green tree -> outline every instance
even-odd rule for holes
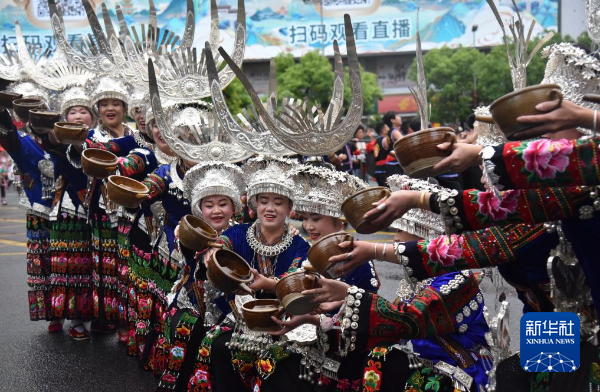
[[[291,54],[280,54],[275,58],[278,84],[278,96],[280,100],[284,97],[300,99],[308,98],[311,103],[319,104],[326,110],[332,95],[334,76],[334,72],[330,61],[315,50],[306,54],[296,61]],[[370,114],[375,112],[376,100],[382,97],[380,88],[377,83],[377,75],[364,71],[361,66],[361,77],[364,108],[364,114]],[[350,98],[350,90],[348,72],[346,67],[344,99],[347,108]]]
[[[445,47],[440,49],[434,49],[426,53],[423,57],[423,63],[427,82],[428,98],[431,107],[430,120],[434,122],[449,123],[453,122],[457,119],[466,118],[471,111],[473,104],[473,66],[485,56],[476,49],[461,47],[455,50]],[[409,78],[416,80],[416,62],[413,63],[409,71]]]

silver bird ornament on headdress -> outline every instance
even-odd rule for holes
[[[152,60],[148,60],[148,72],[150,79],[150,102],[154,119],[162,137],[174,153],[187,160],[195,162],[210,161],[218,161],[239,162],[249,157],[252,153],[246,150],[232,140],[213,117],[211,104],[200,100],[192,99],[185,101],[181,100],[171,101],[166,105],[162,103]]]
[[[199,55],[196,48],[184,47],[180,46],[171,51],[166,50],[164,44],[160,44],[158,50],[144,51],[139,44],[135,44],[130,36],[124,36],[122,45],[116,37],[110,38],[111,45],[116,63],[126,78],[139,87],[148,88],[149,76],[146,66],[148,60],[152,59],[155,70],[155,75],[161,96],[174,100],[181,99],[201,99],[210,95],[205,63],[206,59],[204,50]],[[237,21],[234,41],[233,56],[235,64],[241,66],[244,56],[246,36],[245,8],[243,0],[238,0]],[[216,1],[211,0],[211,28],[209,34],[210,45],[217,46],[219,40],[218,15]],[[224,88],[236,77],[229,67],[225,66],[218,74]],[[217,62],[221,65],[221,60],[217,58],[212,59]]]
[[[270,95],[268,101],[268,108],[265,108],[252,86],[241,70],[221,47],[219,51],[226,63],[230,66],[249,94],[260,121],[282,145],[299,154],[313,156],[326,155],[337,151],[351,139],[360,122],[363,110],[362,91],[357,53],[351,20],[349,14],[344,15],[346,42],[349,66],[349,76],[351,91],[351,101],[345,117],[341,122],[336,123],[332,113],[340,107],[335,107],[325,117],[319,106],[310,106],[308,101],[284,100],[280,113],[276,113],[276,96]],[[334,97],[336,102],[338,97]]]

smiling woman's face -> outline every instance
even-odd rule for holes
[[[227,196],[221,195],[214,195],[203,198],[200,203],[200,207],[203,219],[218,232],[225,230],[229,225],[229,220],[233,217],[235,210],[233,202]]]
[[[326,235],[340,231],[343,227],[342,223],[339,219],[315,213],[307,213],[302,216],[302,224],[304,229],[309,235],[311,240],[314,241],[318,240]]]
[[[122,123],[124,119],[125,107],[122,101],[118,99],[101,99],[98,104],[98,110],[100,118],[105,125],[109,127],[116,127]]]
[[[66,117],[66,122],[72,122],[86,125],[90,128],[93,124],[93,118],[92,114],[88,108],[84,106],[72,106],[68,111]]]
[[[283,227],[285,223],[286,217],[288,217],[292,209],[292,203],[290,199],[281,195],[273,193],[262,193],[257,195],[257,217],[262,227],[269,229],[275,229]]]

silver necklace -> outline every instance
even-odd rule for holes
[[[152,149],[153,145],[153,143],[147,142],[141,134],[141,132],[139,131],[134,131],[133,136],[134,134],[134,138],[137,144],[141,147],[149,149]]]
[[[273,257],[278,255],[284,252],[291,244],[293,240],[293,236],[289,232],[289,228],[286,227],[286,232],[283,236],[281,240],[278,244],[270,245],[266,245],[261,243],[257,238],[255,231],[257,228],[258,220],[251,225],[247,232],[246,237],[248,244],[254,252],[262,256],[267,257]]]
[[[169,188],[168,193],[175,197],[180,201],[182,201],[183,205],[187,206],[189,203],[183,192],[183,184],[181,179],[178,174],[177,169],[177,165],[178,161],[176,160],[171,163],[170,167],[170,171],[171,181],[169,184]]]
[[[161,151],[158,147],[155,146],[154,151],[156,158],[160,165],[161,164],[165,164],[173,162],[179,159],[175,156],[170,156]]]

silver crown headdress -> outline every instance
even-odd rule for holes
[[[159,43],[159,50],[154,49],[147,51],[140,43],[136,44],[129,34],[121,37],[122,45],[115,35],[110,40],[111,47],[115,61],[126,79],[140,88],[147,89],[150,76],[146,65],[150,59],[153,61],[158,88],[162,96],[172,99],[201,99],[210,95],[205,65],[206,54],[203,50],[199,57],[196,48],[184,47],[180,46],[171,52],[165,50],[163,44]],[[246,34],[245,10],[243,0],[238,0],[237,23],[234,41],[233,56],[237,65],[241,66],[244,57]],[[220,31],[216,1],[211,0],[211,25],[209,39],[210,45],[215,48],[218,44]],[[229,67],[225,66],[218,74],[224,88],[236,77]],[[221,59],[213,59],[221,64]]]
[[[34,82],[30,81],[24,81],[22,82],[11,83],[8,87],[7,90],[15,93],[20,94],[25,98],[38,98],[43,100],[49,107],[53,106],[51,100],[51,92],[47,89],[41,86]]]
[[[152,61],[148,62],[150,81],[150,101],[155,121],[162,136],[173,152],[185,159],[193,162],[210,161],[220,161],[239,162],[249,157],[251,153],[233,141],[229,135],[224,131],[214,119],[212,113],[212,107],[210,103],[195,99],[171,101],[163,108]]]
[[[4,45],[5,53],[0,53],[0,79],[16,82],[31,78],[31,71],[37,67],[41,67],[48,63],[50,57],[54,54],[52,50],[48,48],[44,52],[37,51],[34,45],[28,46],[24,45],[24,41],[18,21],[14,23],[17,40],[17,45],[10,43]],[[23,44],[19,44],[20,40]]]
[[[128,113],[131,118],[133,118],[135,113],[136,109],[141,109],[145,114],[146,108],[149,104],[149,95],[144,92],[138,88],[134,87],[133,92],[130,97],[129,102],[128,109]]]
[[[290,170],[299,163],[295,160],[281,157],[260,155],[250,159],[242,166],[247,184],[247,191],[248,205],[255,210],[256,206],[256,196],[261,193],[273,193],[287,197],[293,201],[295,197],[295,185],[290,176]]]
[[[103,99],[118,99],[128,106],[131,92],[131,86],[129,85],[121,79],[108,76],[103,76],[98,81],[93,83],[94,85],[93,91],[91,97],[91,102],[95,110],[99,101]]]
[[[362,90],[358,60],[352,24],[349,14],[345,14],[344,19],[349,68],[349,76],[351,91],[351,100],[349,108],[344,119],[340,121],[342,113],[343,95],[343,89],[333,96],[327,113],[323,113],[319,106],[310,106],[308,100],[300,100],[284,99],[282,109],[278,115],[277,110],[277,102],[276,89],[271,88],[267,100],[266,108],[241,70],[221,47],[219,50],[220,54],[244,86],[250,97],[256,112],[255,120],[261,122],[282,145],[299,154],[312,156],[327,155],[338,150],[350,140],[360,122],[363,111]],[[237,141],[240,127],[233,126],[231,116],[226,108],[218,108],[218,118]],[[335,83],[343,85],[343,67],[337,67]],[[220,97],[215,97],[216,91],[212,91],[215,105],[224,104],[224,100]],[[274,85],[275,80],[274,74],[275,70],[272,63],[271,70],[270,86]],[[213,87],[219,84],[215,78],[211,77],[211,90],[217,90]],[[209,69],[209,78],[211,73]]]
[[[411,209],[401,218],[396,220],[392,225],[392,227],[405,231],[413,235],[423,238],[433,238],[441,235],[445,233],[445,226],[440,215],[432,212],[421,209]],[[405,175],[392,175],[386,179],[391,191],[406,190],[411,190],[431,192],[440,192],[445,189],[436,184],[433,184],[425,180],[412,178]]]
[[[598,93],[600,76],[600,62],[594,56],[586,54],[584,50],[575,47],[569,43],[558,43],[545,48],[542,52],[542,56],[549,59],[546,65],[544,78],[542,83],[551,83],[558,84],[561,88],[565,99],[582,106],[595,109],[596,105],[583,100],[583,96],[587,94]],[[587,135],[592,135],[592,131],[584,128],[578,128],[578,130]]]
[[[207,196],[222,195],[229,197],[235,205],[236,211],[242,211],[241,197],[245,189],[245,184],[243,172],[241,168],[230,163],[214,161],[208,162],[202,162],[196,165],[186,173],[183,182],[183,190],[187,199],[191,201],[192,213],[197,216],[201,216],[200,202]]]
[[[87,92],[83,87],[79,86],[75,86],[65,90],[60,96],[60,111],[66,119],[66,113],[71,107],[78,106],[83,106],[91,110],[93,115],[92,105]]]
[[[302,165],[292,169],[289,175],[292,179],[296,187],[296,194],[294,200],[294,209],[299,212],[319,214],[336,218],[342,217],[341,206],[342,202],[354,193],[369,187],[369,185],[357,177],[347,173],[338,171],[325,167],[310,165]]]

